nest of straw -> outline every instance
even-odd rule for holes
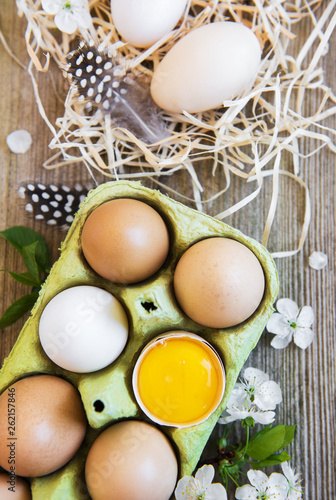
[[[308,229],[310,217],[309,190],[299,177],[302,154],[299,146],[301,138],[312,138],[317,146],[309,155],[326,145],[336,153],[336,147],[333,141],[335,132],[325,128],[322,121],[335,112],[335,96],[325,84],[320,62],[328,47],[328,41],[336,22],[336,16],[332,15],[336,4],[336,0],[330,1],[322,13],[319,8],[323,0],[240,0],[216,1],[190,0],[185,14],[175,29],[148,49],[138,49],[122,42],[113,24],[110,9],[110,0],[89,0],[89,8],[94,23],[90,35],[103,47],[108,47],[114,58],[125,70],[150,79],[154,70],[162,58],[176,42],[192,30],[207,23],[228,20],[242,22],[254,31],[263,49],[262,63],[252,91],[231,101],[225,101],[219,109],[193,114],[173,114],[161,112],[170,133],[169,137],[152,144],[147,144],[138,139],[128,130],[114,126],[113,118],[98,112],[87,114],[83,105],[78,100],[75,89],[70,85],[65,104],[64,116],[57,119],[55,124],[49,123],[39,97],[35,76],[36,71],[48,71],[49,59],[53,58],[61,68],[65,67],[68,53],[76,46],[80,33],[69,35],[57,31],[53,19],[42,10],[40,0],[17,0],[18,11],[27,17],[26,43],[31,62],[29,69],[34,85],[36,98],[40,111],[54,135],[49,147],[56,152],[44,165],[48,169],[64,167],[80,160],[94,177],[94,172],[99,171],[107,180],[147,176],[156,179],[185,168],[190,175],[196,206],[200,209],[204,208],[203,188],[197,176],[195,163],[212,159],[212,174],[219,172],[226,177],[226,190],[233,175],[248,181],[256,181],[256,188],[251,194],[217,216],[222,219],[249,203],[259,194],[265,176],[273,175],[273,191],[271,205],[264,230],[263,243],[266,244],[276,209],[279,175],[288,175],[306,189],[305,214],[300,241],[295,250],[274,254],[274,256],[292,255],[302,247]],[[310,18],[312,30],[295,59],[291,54],[291,44],[294,37],[293,26],[306,18]],[[304,116],[304,102],[316,91],[322,92],[318,107],[311,116]],[[282,168],[281,157],[284,152],[291,157],[290,170]],[[307,56],[313,46],[316,51],[309,61]],[[125,173],[125,165],[133,167],[132,172]],[[212,193],[211,200],[222,193]]]

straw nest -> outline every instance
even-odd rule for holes
[[[197,208],[204,210],[205,203],[218,197],[229,187],[231,176],[238,176],[247,181],[255,181],[255,191],[217,216],[222,219],[249,203],[259,194],[265,176],[273,176],[273,187],[271,203],[262,241],[266,244],[277,206],[279,175],[290,176],[304,188],[306,193],[305,217],[298,247],[292,251],[278,252],[275,256],[292,255],[302,247],[308,229],[310,217],[309,190],[300,177],[300,164],[303,154],[300,150],[300,138],[311,138],[314,146],[306,155],[312,155],[324,145],[336,152],[334,141],[335,132],[323,125],[324,120],[335,113],[335,97],[324,81],[321,59],[327,52],[329,39],[336,22],[335,8],[336,0],[329,1],[323,10],[321,6],[322,0],[241,0],[215,1],[189,0],[185,14],[175,29],[148,49],[138,49],[122,41],[113,24],[110,11],[110,0],[90,0],[89,5],[92,21],[91,29],[68,35],[57,31],[52,17],[43,11],[40,0],[16,0],[19,12],[27,17],[26,42],[31,61],[28,69],[33,80],[36,99],[41,113],[54,135],[49,147],[56,152],[44,165],[48,169],[64,167],[81,160],[94,178],[96,170],[109,179],[135,178],[145,175],[157,180],[160,176],[173,174],[180,169],[186,169],[190,175]],[[36,83],[36,71],[48,71],[50,58],[54,59],[61,68],[65,68],[69,52],[78,45],[78,38],[93,38],[103,48],[108,48],[117,64],[125,71],[150,79],[154,70],[162,58],[177,41],[201,25],[224,20],[242,22],[254,31],[263,49],[263,58],[255,84],[249,93],[231,101],[225,101],[221,108],[194,114],[172,114],[162,111],[162,117],[169,130],[169,136],[159,142],[147,144],[138,139],[127,129],[114,127],[113,117],[104,115],[99,111],[88,113],[83,103],[79,102],[76,90],[69,84],[64,115],[52,125],[45,114]],[[204,200],[203,188],[197,176],[196,164],[211,158],[213,175],[225,175],[226,188]],[[312,29],[294,58],[292,49],[294,25],[308,18]],[[315,92],[320,92],[317,109],[308,116],[304,116],[305,103]],[[281,158],[284,153],[292,159],[283,168]],[[131,167],[131,172],[125,170],[126,166]]]

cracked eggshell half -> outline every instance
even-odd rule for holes
[[[242,23],[228,22],[216,22],[199,27],[190,32],[174,45],[157,66],[154,72],[151,84],[151,95],[157,105],[168,112],[179,113],[185,110],[190,113],[201,112],[222,106],[224,100],[232,99],[251,87],[257,75],[261,58],[261,48],[258,40],[254,33]]]
[[[188,331],[177,330],[168,332],[153,339],[142,351],[133,370],[132,383],[134,395],[142,411],[154,422],[161,425],[182,428],[194,426],[203,422],[215,411],[222,400],[225,388],[225,371],[221,358],[212,345],[201,337]]]

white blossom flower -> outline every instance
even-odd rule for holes
[[[47,14],[54,15],[54,21],[59,30],[66,33],[71,34],[75,32],[78,27],[89,28],[91,21],[87,0],[41,0],[42,8]]]
[[[288,483],[286,478],[282,474],[276,473],[272,473],[269,478],[266,474],[259,470],[250,469],[247,473],[251,485],[245,485],[236,489],[235,496],[236,500],[286,500],[288,492]]]
[[[279,385],[275,382],[269,380],[268,374],[258,369],[251,367],[244,369],[242,377],[239,382],[235,384],[235,387],[232,393],[234,399],[238,405],[247,402],[253,403],[262,410],[273,410],[282,400],[282,394]]]
[[[274,421],[275,415],[274,410],[277,404],[281,403],[282,399],[281,389],[277,383],[269,380],[269,375],[260,370],[250,367],[244,370],[242,378],[235,385],[230,397],[225,411],[227,415],[223,414],[218,422],[226,424],[236,420],[241,420],[251,416],[257,423],[268,424]]]
[[[288,482],[288,486],[289,490],[288,491],[287,500],[302,500],[302,488],[300,484],[301,480],[300,478],[300,474],[296,473],[289,465],[287,462],[281,463],[282,470]]]
[[[180,479],[175,490],[175,496],[176,500],[227,500],[227,494],[223,485],[219,483],[212,484],[215,472],[213,465],[205,465],[196,471],[195,477],[189,476],[185,476]]]
[[[313,309],[309,306],[305,306],[300,310],[298,306],[293,300],[286,298],[277,300],[276,309],[277,307],[278,312],[273,313],[266,326],[268,331],[276,335],[271,342],[272,347],[277,349],[286,348],[293,338],[295,344],[302,349],[306,349],[312,342],[314,337],[314,333],[310,328],[314,321],[314,316]]]
[[[225,412],[221,416],[218,421],[221,424],[227,424],[233,422],[237,420],[243,420],[248,417],[252,417],[256,423],[259,423],[263,425],[267,425],[273,422],[275,418],[275,412],[271,411],[262,411],[256,410],[254,406],[250,408],[245,406],[239,407],[233,405],[226,408]]]

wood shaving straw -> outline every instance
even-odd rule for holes
[[[99,171],[108,179],[138,178],[145,175],[154,179],[160,186],[159,177],[172,174],[183,168],[190,174],[196,207],[201,210],[229,188],[231,176],[237,176],[249,182],[256,181],[258,186],[251,194],[216,216],[223,219],[251,202],[261,191],[265,176],[273,176],[272,198],[262,241],[266,245],[276,211],[279,188],[279,177],[283,175],[291,178],[306,190],[305,215],[299,244],[295,250],[275,252],[274,257],[295,255],[302,247],[308,230],[310,218],[309,190],[300,178],[300,160],[314,154],[325,145],[336,153],[335,131],[323,125],[325,119],[336,113],[335,94],[325,85],[323,71],[318,65],[328,49],[329,38],[336,24],[336,0],[331,0],[317,20],[315,13],[322,0],[254,0],[248,3],[241,0],[215,1],[190,0],[185,15],[177,28],[146,50],[139,50],[132,46],[121,42],[111,19],[109,0],[90,0],[89,5],[93,22],[90,31],[80,33],[83,38],[93,38],[104,48],[108,48],[122,70],[151,78],[154,69],[162,58],[177,41],[192,30],[207,23],[228,20],[242,22],[254,31],[265,51],[259,73],[252,91],[232,101],[225,101],[222,108],[192,115],[186,112],[179,114],[162,113],[172,136],[153,144],[146,144],[135,137],[128,129],[114,128],[112,119],[103,115],[98,111],[91,115],[86,115],[84,105],[77,101],[75,90],[70,87],[65,104],[65,114],[52,125],[46,116],[40,98],[33,70],[48,71],[49,55],[63,68],[66,63],[66,57],[78,35],[65,35],[56,30],[52,17],[43,11],[39,0],[17,0],[19,12],[27,17],[26,43],[31,62],[29,69],[39,110],[54,135],[49,147],[57,152],[43,164],[48,169],[59,168],[81,160],[94,178],[94,171]],[[226,181],[225,189],[203,200],[204,189],[198,178],[195,164],[210,158],[213,163],[212,174],[223,171]],[[291,42],[295,36],[292,31],[293,25],[306,17],[310,17],[313,28],[295,59],[289,52]],[[315,92],[320,92],[319,107],[309,116],[304,116],[304,104]],[[301,138],[311,139],[317,146],[305,156],[300,150]],[[291,156],[289,171],[280,168],[283,153]],[[314,56],[308,60],[309,51],[314,44]],[[125,166],[134,167],[131,173],[125,173]],[[183,192],[174,194],[185,198]]]

